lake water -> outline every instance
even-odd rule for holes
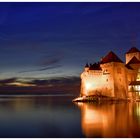
[[[71,138],[92,137],[140,137],[140,103],[125,103],[123,102],[115,104],[113,103],[104,104],[86,103],[80,103],[76,104],[72,103],[73,96],[68,95],[64,96],[13,96],[15,97],[9,96],[0,98],[0,137],[18,137],[22,138],[29,137],[36,138],[40,137],[51,138]]]

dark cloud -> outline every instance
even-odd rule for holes
[[[16,95],[25,94],[23,95],[30,94],[65,94],[71,94],[75,96],[79,95],[80,89],[80,78],[76,77],[58,77],[54,79],[41,79],[25,78],[27,79],[19,78],[13,78],[2,80],[0,82],[0,94],[5,95],[13,94]],[[19,83],[18,85],[14,84],[10,84],[8,83],[12,83],[15,82]]]
[[[50,79],[41,79],[25,78],[27,79],[20,78],[16,78],[4,79],[0,81],[0,94],[19,94],[17,95],[24,94],[69,94],[67,93],[71,94],[78,95],[80,91],[80,78],[78,77],[56,77],[58,78]],[[8,84],[14,82],[21,83],[21,85],[23,84],[25,85],[26,83],[26,86],[20,86],[20,84],[16,85],[12,84]]]
[[[60,62],[61,60],[60,56],[59,58],[50,58],[46,60],[43,60],[43,62],[41,62],[41,65],[44,66],[48,66],[56,64]]]
[[[43,79],[39,80],[33,80],[29,83],[32,84],[34,84],[38,86],[43,85],[50,85],[50,84],[54,86],[57,85],[62,85],[73,84],[73,85],[81,83],[80,82],[80,78],[78,77],[58,77],[56,78],[47,80],[45,79],[41,80]]]
[[[63,65],[55,65],[53,66],[49,66],[36,70],[38,71],[42,71],[46,70],[55,69],[61,67]]]
[[[29,70],[21,71],[17,72],[19,73],[24,73],[33,72],[42,71],[54,69],[61,67],[61,65],[56,65],[54,66],[49,66],[41,68]]]
[[[58,77],[51,79],[41,79],[37,78],[39,79],[33,78],[24,78],[26,79],[22,78],[12,78],[0,80],[0,85],[7,85],[7,84],[16,82],[28,84],[31,85],[29,84],[34,84],[36,86],[50,85],[50,84],[55,86],[56,85],[61,85],[74,84],[72,85],[79,84],[80,82],[80,78],[78,77],[73,76],[69,77]]]
[[[37,65],[37,66],[41,67],[39,68],[28,70],[19,71],[19,73],[35,72],[39,71],[43,71],[47,70],[56,69],[62,66],[63,65],[59,64],[63,58],[63,55],[59,54],[60,55],[46,56],[41,59]]]
[[[51,55],[46,55],[39,61],[38,65],[45,68],[40,68],[42,69],[48,69],[46,68],[51,69],[51,66],[53,68],[58,66],[59,67],[60,67],[60,63],[64,57],[64,53],[63,55],[62,52],[56,52]]]
[[[6,79],[0,80],[0,85],[5,85],[11,83],[16,82],[17,78],[8,78],[10,79]]]

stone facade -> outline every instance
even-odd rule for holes
[[[136,92],[135,91],[139,92],[140,90],[139,86],[140,84],[140,78],[139,74],[140,70],[139,71],[140,65],[140,52],[137,48],[133,47],[126,53],[126,63],[123,63],[121,59],[114,53],[113,52],[109,52],[100,62],[92,64],[86,64],[84,71],[81,75],[81,96],[99,95],[103,95],[111,97],[122,98],[126,98],[134,96],[132,92]]]

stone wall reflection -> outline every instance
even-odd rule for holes
[[[83,133],[86,137],[140,137],[140,132],[139,134],[140,126],[140,103],[125,103],[124,102],[120,103],[97,104],[91,103],[78,103],[79,108],[80,106],[81,112],[81,125]]]

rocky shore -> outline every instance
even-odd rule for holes
[[[111,97],[100,95],[93,95],[91,96],[86,96],[78,97],[74,99],[73,98],[73,102],[101,102],[105,101],[103,102],[110,101],[116,101],[114,102],[123,101],[130,101],[130,99],[128,98],[124,98],[126,99],[122,98]]]

